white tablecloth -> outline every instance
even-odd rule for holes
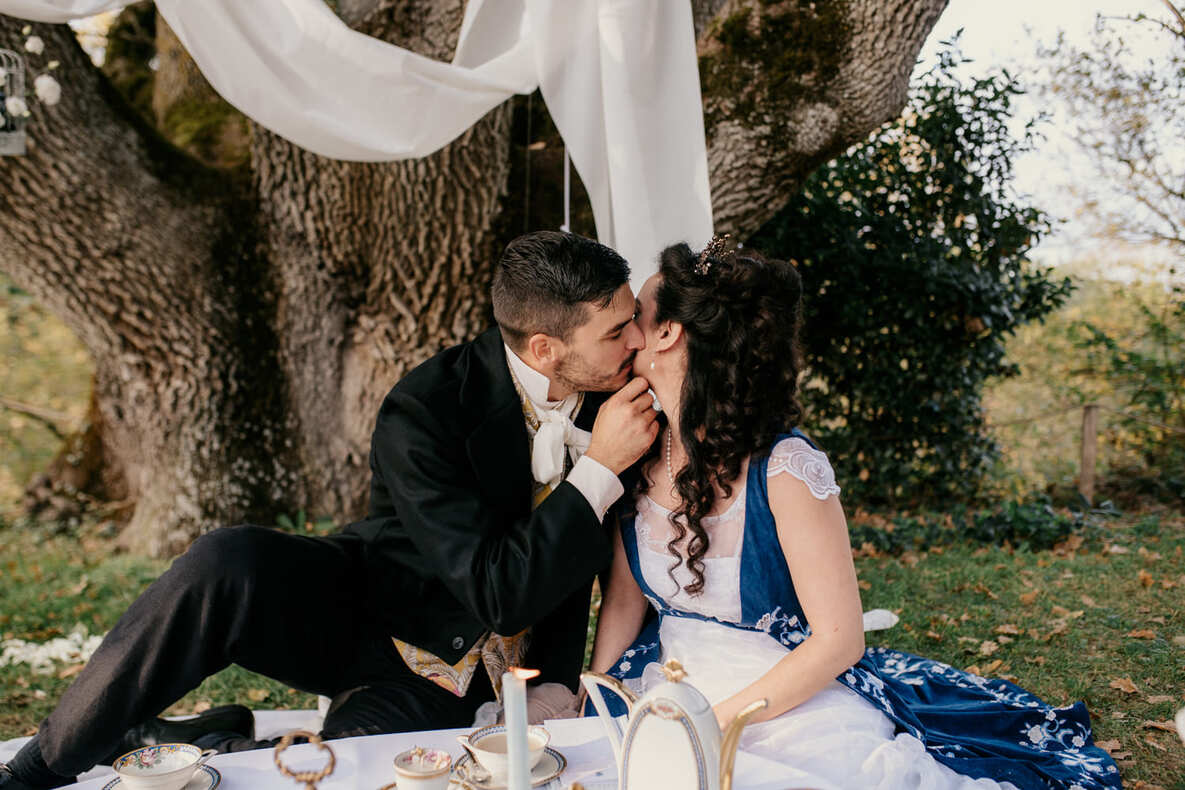
[[[360,737],[329,741],[337,760],[336,771],[317,786],[323,790],[374,790],[395,780],[393,759],[396,754],[415,745],[443,749],[458,759],[463,752],[455,737],[472,730],[461,729]],[[573,781],[580,781],[590,790],[617,787],[611,747],[598,718],[549,720],[546,725],[552,736],[550,745],[567,759],[567,767],[560,779],[548,785],[549,790],[568,787]],[[301,790],[303,786],[281,775],[273,765],[273,749],[216,755],[209,764],[220,772],[223,781],[217,790]],[[734,787],[738,790],[783,790],[794,785],[789,771],[777,763],[743,752],[738,755],[734,775]],[[286,764],[296,770],[315,770],[324,764],[325,755],[309,744],[292,746],[283,755]],[[109,772],[70,787],[99,790],[115,776]]]

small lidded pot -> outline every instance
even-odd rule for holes
[[[397,775],[397,787],[401,790],[447,790],[452,762],[452,756],[444,751],[416,746],[397,755],[394,760],[394,765]]]

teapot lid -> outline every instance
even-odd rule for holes
[[[684,682],[688,676],[680,662],[674,659],[670,659],[659,667],[666,681],[651,688],[642,701],[649,701],[664,698],[679,705],[689,714],[696,715],[711,709],[708,701],[698,689],[689,682]]]

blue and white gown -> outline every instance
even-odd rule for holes
[[[1059,788],[1075,790],[1121,787],[1115,762],[1092,742],[1088,713],[1082,703],[1057,709],[1007,681],[978,677],[939,662],[875,646],[857,663],[808,701],[774,719],[746,727],[740,748],[783,763],[802,773],[803,787],[901,790],[908,788]],[[711,544],[704,562],[705,588],[700,596],[690,596],[681,588],[692,579],[684,564],[668,575],[674,559],[665,547],[673,534],[667,510],[643,495],[636,504],[636,513],[622,517],[623,542],[633,576],[658,614],[608,672],[641,693],[663,679],[657,667],[671,657],[681,661],[689,679],[714,705],[755,681],[811,633],[799,604],[768,505],[766,479],[785,472],[803,481],[819,500],[839,492],[827,457],[797,431],[778,440],[768,455],[750,459],[745,486],[725,513],[704,520]]]

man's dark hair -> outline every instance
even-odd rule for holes
[[[613,250],[593,240],[565,232],[541,231],[523,235],[510,242],[495,268],[492,290],[494,316],[508,345],[520,351],[532,334],[541,333],[569,342],[574,330],[588,320],[588,303],[603,308],[609,306],[615,292],[629,280],[629,267],[625,260]]]

